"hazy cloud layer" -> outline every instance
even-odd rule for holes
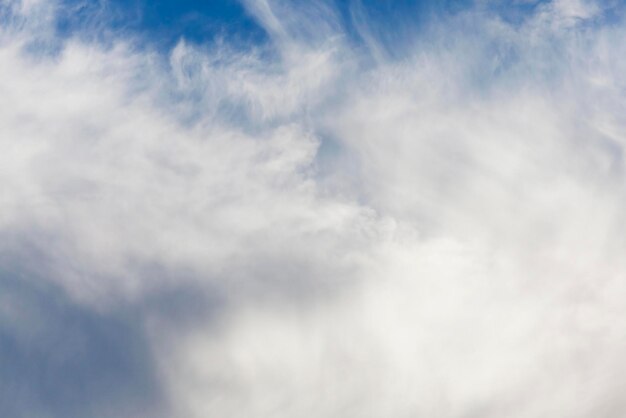
[[[21,417],[546,417],[618,417],[626,414],[623,397],[626,339],[626,258],[624,143],[626,136],[626,32],[619,3],[566,0],[534,3],[522,20],[503,19],[498,2],[483,2],[434,19],[390,50],[357,1],[350,9],[359,40],[347,33],[332,3],[253,0],[242,2],[271,41],[243,49],[224,39],[200,46],[182,40],[166,55],[121,30],[61,37],[55,33],[53,16],[65,7],[61,2],[5,0],[0,12],[0,414]]]

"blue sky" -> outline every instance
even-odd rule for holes
[[[107,28],[139,34],[147,40],[165,48],[171,47],[178,39],[183,38],[196,43],[210,42],[217,37],[225,37],[241,44],[257,44],[267,42],[267,34],[238,0],[162,0],[158,1],[122,0],[91,1],[75,0],[64,0],[63,4],[70,9],[61,9],[57,16],[57,24],[60,35],[88,30],[96,21]],[[451,14],[460,13],[477,5],[469,0],[368,0],[350,1],[336,0],[328,3],[339,13],[345,29],[354,42],[360,42],[359,36],[354,27],[354,10],[358,9],[389,43],[401,41],[400,37],[406,32],[429,24],[432,20]],[[484,13],[494,13],[512,21],[521,21],[545,0],[516,2],[487,2],[478,6]]]
[[[77,30],[88,30],[87,23],[91,17],[100,20],[105,24],[117,29],[137,33],[164,47],[170,47],[181,37],[199,43],[211,40],[216,36],[227,36],[241,39],[241,42],[261,42],[264,38],[263,31],[245,11],[241,4],[236,0],[213,1],[194,1],[190,0],[176,1],[140,1],[136,0],[126,1],[115,0],[103,2],[86,2],[78,0],[64,2],[69,7],[77,9],[77,13],[67,14],[60,12],[58,19],[59,32],[64,33],[73,32]]]

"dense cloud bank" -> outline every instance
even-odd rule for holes
[[[317,0],[299,8],[289,1],[248,0],[244,6],[268,34],[269,42],[242,48],[222,39],[210,44],[179,43],[165,55],[121,31],[60,37],[52,28],[62,3],[8,0],[0,8],[0,415],[23,417],[547,417],[616,417],[625,415],[626,250],[624,144],[626,140],[626,32],[618,3],[559,0],[537,3],[523,19],[511,22],[483,2],[437,18],[390,51],[355,3],[351,8],[359,42],[345,33],[332,5]]]

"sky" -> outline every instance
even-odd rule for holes
[[[376,418],[625,417],[626,283],[626,168],[624,163],[626,140],[626,3],[616,0],[394,0],[129,0],[0,0],[0,416],[23,418],[242,418]]]

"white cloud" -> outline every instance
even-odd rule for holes
[[[137,306],[164,287],[177,286],[217,295],[220,307],[183,324],[163,312],[145,312],[143,318],[172,416],[371,417],[468,417],[621,416],[625,410],[620,393],[626,325],[621,297],[625,288],[623,152],[625,134],[623,26],[580,25],[600,12],[595,3],[556,1],[538,8],[534,17],[517,26],[471,11],[447,19],[412,47],[402,60],[391,60],[379,51],[372,67],[344,37],[326,3],[312,3],[316,23],[290,9],[287,2],[246,2],[251,11],[273,35],[278,54],[236,50],[224,44],[200,47],[180,42],[163,61],[157,53],[133,48],[133,43],[113,40],[109,46],[69,38],[58,54],[41,54],[25,48],[34,36],[50,36],[43,18],[32,24],[7,23],[0,41],[0,234],[2,261],[61,285],[79,305],[107,314],[123,304]],[[36,5],[22,9],[21,23],[40,15]]]

